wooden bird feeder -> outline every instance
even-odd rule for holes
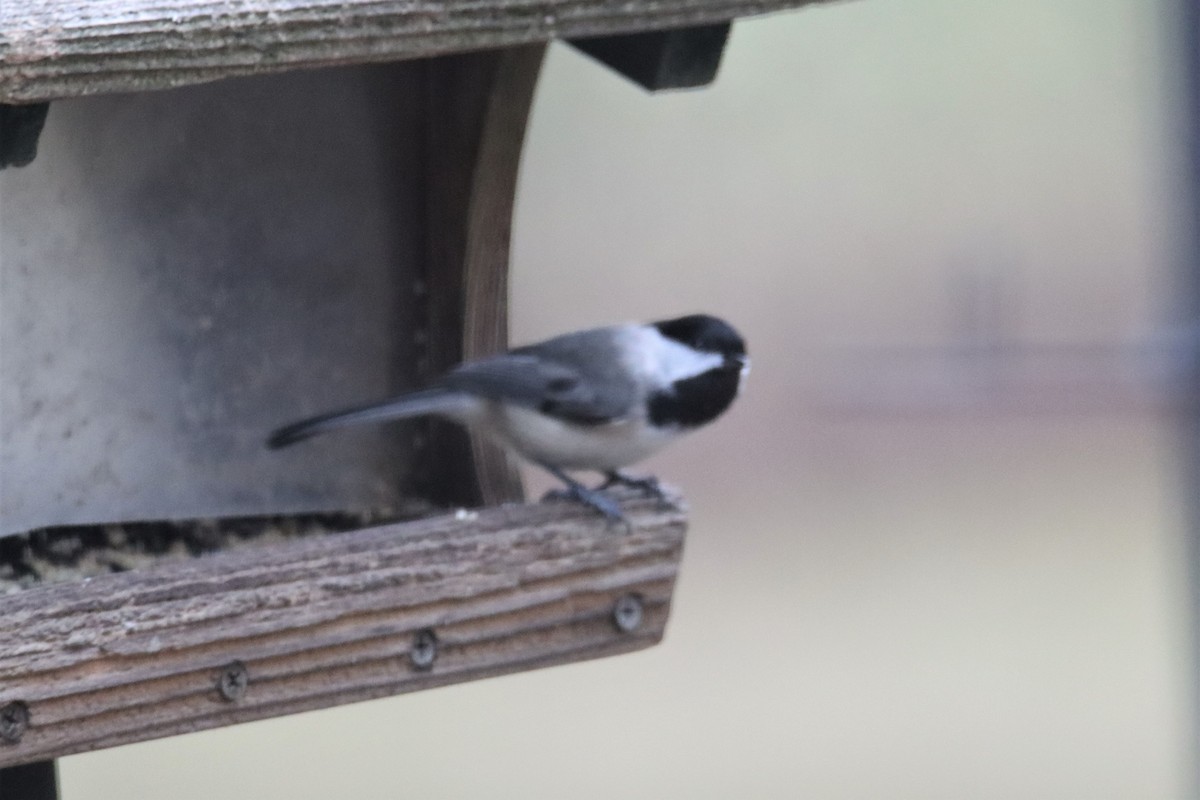
[[[615,532],[590,510],[561,503],[523,505],[519,476],[503,453],[447,424],[419,423],[333,437],[279,453],[263,448],[265,432],[287,419],[416,387],[460,361],[506,346],[507,258],[514,190],[523,134],[546,42],[559,37],[651,90],[705,85],[712,80],[733,18],[804,4],[804,0],[483,0],[474,3],[397,0],[114,0],[107,3],[6,0],[0,7],[0,167],[0,287],[0,768],[4,796],[56,797],[53,759],[73,753],[647,647],[662,637],[684,539],[685,515],[631,496],[624,502],[633,532]]]

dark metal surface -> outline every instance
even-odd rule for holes
[[[571,40],[575,47],[651,91],[701,87],[709,84],[715,79],[730,28],[730,22],[683,29]]]
[[[408,65],[353,68],[230,81],[168,92],[62,101],[47,121],[38,160],[25,169],[0,172],[0,535],[51,525],[384,507],[401,501],[411,462],[407,428],[351,432],[279,453],[263,448],[266,432],[291,418],[383,396],[415,384],[422,286],[414,276],[423,257],[422,74]]]
[[[57,800],[58,796],[56,763],[53,759],[10,767],[0,768],[0,800]]]

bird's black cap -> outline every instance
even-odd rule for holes
[[[686,316],[654,323],[654,327],[664,336],[701,351],[716,353],[726,356],[746,356],[745,341],[730,324],[714,316],[702,314],[694,314]]]

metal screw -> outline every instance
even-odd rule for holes
[[[642,598],[636,594],[625,594],[617,599],[613,611],[612,619],[617,629],[623,633],[632,633],[642,624],[644,614]]]
[[[12,701],[0,709],[0,740],[6,743],[15,744],[20,741],[29,723],[30,713],[27,705],[21,701]]]
[[[421,671],[426,671],[431,669],[438,655],[438,644],[436,635],[432,629],[427,628],[419,631],[415,634],[409,656],[414,668]]]
[[[235,661],[223,667],[217,681],[217,687],[223,699],[229,702],[235,702],[241,699],[244,695],[248,686],[249,678],[247,667],[240,661]]]

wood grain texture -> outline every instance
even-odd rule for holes
[[[634,497],[624,502],[633,530],[611,529],[591,511],[566,503],[491,508],[459,520],[453,515],[161,565],[155,569],[30,590],[0,598],[0,767],[105,747],[644,648],[661,640],[684,541],[685,515]],[[640,598],[645,615],[636,630],[622,633],[613,622],[616,601],[631,594]],[[427,667],[417,638],[432,630],[437,658]]]
[[[415,58],[579,37],[701,25],[805,5],[817,0],[462,0],[166,0],[6,0],[0,4],[0,102],[27,102],[99,93],[168,88],[238,75],[349,63]]]

